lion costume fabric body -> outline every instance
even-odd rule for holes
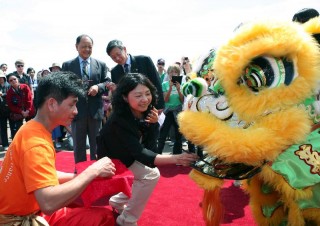
[[[210,53],[214,61],[211,68],[214,72],[211,86],[207,87],[203,73],[183,86],[185,95],[189,94],[187,109],[181,113],[178,118],[181,131],[186,138],[195,144],[203,147],[208,156],[195,163],[190,175],[193,180],[205,190],[203,201],[204,216],[208,225],[219,225],[223,213],[219,198],[219,193],[225,179],[243,180],[243,187],[249,195],[252,212],[258,225],[320,225],[320,130],[314,125],[319,121],[317,114],[316,92],[319,87],[320,75],[320,48],[313,35],[320,33],[320,21],[318,17],[305,24],[276,22],[258,22],[242,25],[225,45]]]

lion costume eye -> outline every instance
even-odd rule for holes
[[[289,61],[285,58],[279,58],[266,56],[262,56],[253,59],[251,63],[245,68],[244,73],[242,77],[244,84],[248,87],[254,92],[258,92],[264,89],[277,87],[283,84],[288,86],[294,79],[297,76],[293,62]]]

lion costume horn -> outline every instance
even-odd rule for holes
[[[184,111],[178,117],[180,129],[184,136],[195,144],[202,146],[209,156],[213,159],[210,166],[205,167],[200,170],[196,168],[191,171],[190,176],[205,191],[202,205],[207,226],[215,226],[219,224],[223,214],[220,198],[220,190],[223,184],[223,179],[245,179],[259,175],[267,166],[266,162],[272,162],[280,153],[291,145],[302,141],[310,131],[311,121],[301,108],[294,107],[312,94],[319,78],[319,53],[316,41],[299,24],[267,21],[244,24],[239,28],[228,42],[217,50],[214,65],[215,73],[226,92],[230,104],[239,117],[247,122],[255,122],[247,128],[232,128],[213,115],[201,112]],[[271,73],[266,77],[269,71],[265,66],[279,69],[276,75]],[[280,120],[284,114],[291,116],[284,120]],[[216,162],[219,167],[230,167],[223,170],[215,166]],[[197,121],[197,128],[194,128],[194,121],[195,117]],[[251,89],[244,89],[241,82]],[[260,224],[263,220],[256,219]],[[283,114],[282,109],[288,109]],[[235,174],[237,170],[243,173]],[[260,89],[263,85],[267,89]],[[277,222],[280,217],[272,222]],[[262,95],[256,95],[259,91]]]

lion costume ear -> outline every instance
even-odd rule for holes
[[[232,92],[228,99],[235,112],[239,112],[241,118],[248,121],[264,114],[267,108],[272,110],[294,105],[301,102],[312,93],[319,79],[319,69],[320,56],[317,44],[313,38],[306,32],[300,24],[291,22],[287,23],[277,22],[258,22],[243,25],[238,29],[228,43],[220,47],[217,52],[214,64],[216,74],[225,90],[227,94]],[[257,67],[263,76],[254,78],[257,80],[252,80],[251,73],[249,73],[249,82],[245,80],[246,69]],[[260,78],[265,84],[268,89],[261,89],[258,93],[253,91],[248,85],[254,85]],[[273,64],[279,76],[272,75],[268,77],[269,81],[264,81],[263,78],[267,78],[268,68],[273,68]],[[290,80],[289,85],[285,83],[286,79]]]
[[[200,78],[195,78],[191,80],[183,85],[182,90],[182,92],[184,96],[188,96],[190,94],[195,97],[199,97],[204,95],[205,94],[208,87],[204,79]]]

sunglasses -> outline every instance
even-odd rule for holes
[[[164,66],[166,64],[162,63],[158,63],[158,65]]]
[[[20,67],[24,67],[24,65],[17,65],[15,66],[19,68]]]

